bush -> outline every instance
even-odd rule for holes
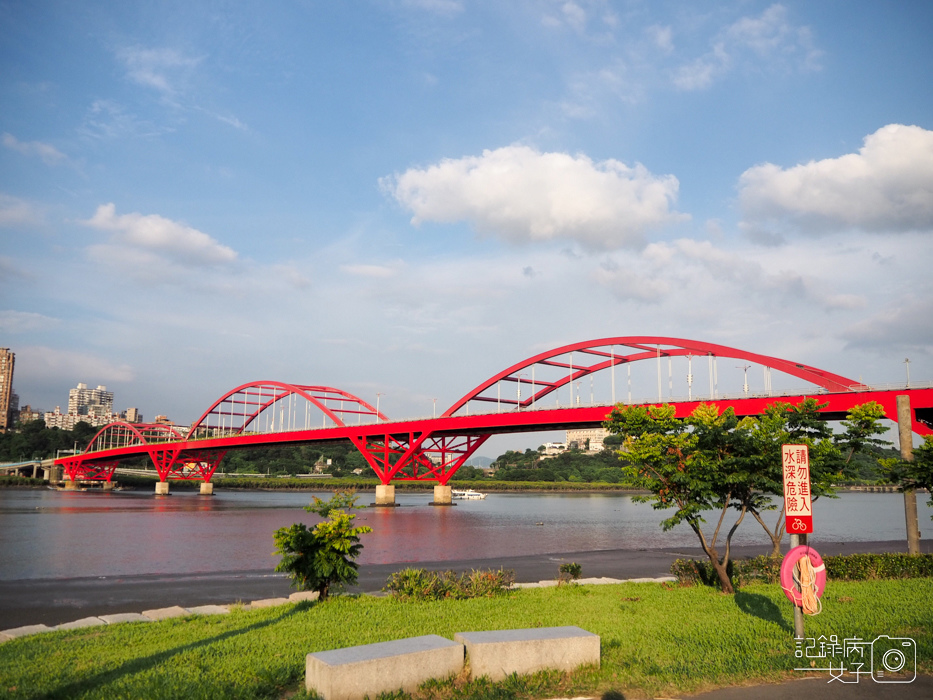
[[[933,577],[933,554],[911,555],[903,553],[884,553],[880,554],[856,554],[844,556],[828,556],[823,558],[828,578],[836,580],[848,580],[852,581],[863,580]]]
[[[902,553],[883,553],[828,556],[823,558],[828,580],[860,581],[864,580],[933,577],[933,553],[914,556]],[[734,560],[729,563],[727,572],[734,585],[739,587],[754,583],[779,584],[782,559],[760,556],[755,558]],[[678,559],[671,565],[671,572],[682,585],[702,585],[716,586],[720,584],[711,565],[707,561]]]
[[[302,522],[276,530],[274,536],[276,547],[275,553],[283,556],[275,571],[286,572],[292,579],[292,583],[300,590],[318,590],[320,600],[325,600],[332,588],[354,584],[357,580],[357,565],[354,560],[362,549],[358,536],[373,531],[369,526],[354,527],[353,522],[356,516],[349,512],[360,506],[355,506],[356,496],[352,491],[336,492],[327,502],[314,496],[314,504],[304,507],[306,511],[316,513],[325,519],[309,531]]]
[[[579,563],[573,562],[568,562],[560,565],[559,570],[558,581],[561,583],[566,583],[580,578],[582,574],[582,567]]]
[[[458,577],[453,571],[431,571],[423,569],[408,568],[393,573],[388,579],[384,590],[398,600],[417,600],[466,599],[470,598],[491,597],[506,592],[514,582],[514,572],[510,570],[473,570]]]

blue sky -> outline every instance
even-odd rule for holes
[[[375,401],[393,418],[430,414],[434,398],[444,407],[500,369],[552,346],[611,335],[659,335],[698,339],[796,360],[874,384],[904,382],[906,356],[913,381],[933,380],[933,285],[930,273],[933,221],[933,9],[925,2],[472,2],[468,0],[393,0],[362,2],[90,2],[0,2],[0,344],[17,352],[16,389],[21,401],[50,411],[78,381],[113,389],[117,405],[190,422],[227,389],[257,378],[337,386]]]

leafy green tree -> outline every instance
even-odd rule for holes
[[[854,407],[848,412],[846,420],[842,421],[845,431],[842,436],[837,438],[837,443],[844,449],[848,451],[845,462],[846,467],[850,464],[855,455],[870,449],[876,449],[888,446],[889,442],[878,437],[889,430],[888,426],[883,426],[880,421],[886,417],[882,406],[876,402],[869,402]]]
[[[877,437],[888,429],[879,423],[884,416],[883,408],[874,401],[853,407],[842,422],[846,430],[836,436],[819,411],[826,406],[809,397],[796,405],[779,402],[769,405],[761,417],[744,419],[743,423],[750,431],[749,476],[747,500],[748,511],[764,530],[772,542],[771,556],[778,557],[785,532],[785,522],[783,500],[783,480],[781,468],[781,448],[783,444],[807,444],[809,453],[811,497],[815,500],[821,497],[834,497],[834,484],[844,476],[855,455],[865,450],[887,444]],[[766,511],[778,511],[773,528],[768,526],[764,516]],[[848,454],[843,460],[843,450]]]
[[[732,538],[747,512],[748,477],[744,457],[749,451],[747,429],[741,427],[731,407],[721,414],[715,405],[701,404],[687,420],[676,419],[673,406],[615,406],[604,425],[608,431],[625,438],[619,454],[628,477],[639,487],[649,491],[651,495],[635,497],[638,501],[651,502],[654,509],[674,509],[673,515],[660,523],[665,531],[683,522],[687,523],[697,536],[719,579],[723,592],[732,594],[734,590],[727,572]],[[739,517],[725,534],[721,556],[718,545],[729,508],[739,510]],[[705,530],[703,514],[709,511],[719,512],[713,531]]]
[[[919,489],[926,488],[933,494],[933,435],[928,435],[923,437],[923,444],[913,450],[913,461],[906,461],[899,457],[880,460],[886,475],[892,483],[898,484],[902,490]],[[933,507],[933,496],[928,501],[928,506]]]
[[[357,580],[358,565],[354,561],[361,551],[360,535],[371,532],[372,528],[365,526],[352,526],[356,516],[350,511],[361,507],[356,505],[356,495],[351,491],[338,491],[327,502],[315,496],[314,502],[304,509],[325,518],[310,531],[303,523],[295,523],[288,527],[278,529],[274,534],[276,548],[275,553],[283,557],[274,570],[287,573],[292,579],[292,584],[300,590],[313,590],[319,592],[319,600],[326,600],[333,588],[354,584]]]

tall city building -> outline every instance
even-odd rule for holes
[[[69,391],[68,413],[87,417],[100,418],[113,414],[113,392],[106,391],[106,386],[98,385],[96,389],[89,389],[85,383],[79,383],[76,388]]]
[[[0,432],[5,432],[13,427],[13,379],[15,355],[9,348],[0,348]]]

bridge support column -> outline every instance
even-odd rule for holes
[[[200,485],[200,495],[213,495],[213,482],[202,482]]]
[[[160,481],[155,483],[155,495],[169,495],[169,481]]]
[[[395,486],[391,484],[381,484],[376,486],[375,503],[372,505],[379,507],[393,507],[397,505],[395,502]]]
[[[77,480],[75,480],[66,475],[65,474],[64,483],[64,488],[67,490],[78,490],[78,484]]]
[[[103,490],[106,491],[111,491],[115,488],[115,483],[112,481],[107,481],[103,482]]]
[[[456,505],[452,503],[452,486],[439,484],[434,486],[434,498],[430,505],[439,506],[449,506]]]

